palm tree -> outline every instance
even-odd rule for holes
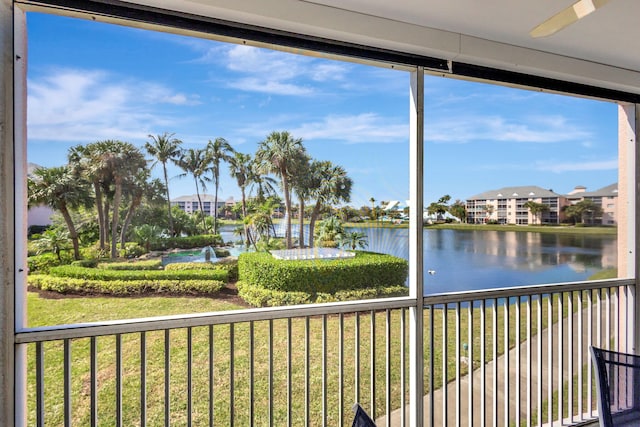
[[[368,200],[370,201],[372,205],[372,209],[371,211],[372,215],[372,219],[375,220],[375,201],[376,201],[374,197],[372,197]]]
[[[51,228],[44,231],[39,239],[33,242],[38,254],[45,252],[53,252],[57,257],[59,262],[62,264],[61,251],[68,248],[68,245],[70,240],[70,236],[68,231],[61,228]]]
[[[206,233],[206,224],[204,218],[204,211],[200,193],[200,186],[202,186],[203,191],[206,191],[206,182],[211,180],[204,175],[206,168],[206,160],[205,150],[195,149],[188,149],[183,151],[176,163],[184,172],[177,177],[184,177],[189,174],[193,176],[196,188],[196,192],[199,204],[199,208],[201,213],[203,227]]]
[[[69,231],[69,236],[72,241],[75,259],[80,259],[78,234],[70,214],[70,209],[76,209],[82,206],[89,207],[91,203],[89,184],[83,177],[76,175],[66,166],[49,168],[37,168],[28,179],[28,202],[30,207],[43,204],[59,211],[62,215]]]
[[[298,198],[299,204],[299,246],[304,248],[304,224],[305,202],[307,200],[311,197],[312,192],[317,186],[317,184],[310,175],[310,157],[303,153],[299,155],[294,164],[292,175],[292,187]]]
[[[264,141],[260,142],[259,147],[256,153],[256,159],[260,165],[260,172],[273,173],[277,175],[280,179],[285,203],[286,229],[286,242],[287,248],[292,248],[291,229],[291,200],[290,193],[292,170],[295,160],[301,154],[305,152],[305,149],[300,138],[294,138],[289,132],[285,131],[279,132],[275,131],[268,135]]]
[[[250,154],[244,154],[236,151],[233,156],[229,160],[230,173],[232,177],[236,179],[238,186],[241,191],[242,215],[244,227],[244,234],[247,240],[245,245],[249,245],[248,223],[243,219],[247,218],[246,197],[246,188],[250,181],[251,177],[251,170],[252,160]]]
[[[112,174],[114,185],[113,208],[111,230],[111,258],[116,258],[118,254],[117,248],[119,217],[119,213],[123,188],[137,173],[146,168],[146,161],[143,155],[138,148],[127,142],[115,141],[110,141],[112,150],[109,152],[104,153],[107,170]]]
[[[336,247],[338,242],[342,241],[344,237],[344,229],[340,220],[336,216],[331,216],[320,222],[316,235],[319,245],[326,247]]]
[[[315,228],[315,223],[323,207],[342,202],[349,202],[353,183],[351,179],[347,175],[345,169],[340,166],[334,165],[329,161],[315,161],[311,163],[309,174],[311,178],[311,187],[314,188],[311,195],[316,201],[312,211],[309,226],[309,246],[314,246]]]
[[[230,144],[223,138],[219,137],[213,141],[209,140],[206,149],[206,155],[209,162],[211,162],[210,170],[212,173],[212,179],[215,188],[214,199],[214,211],[213,234],[217,233],[218,203],[218,195],[220,171],[220,166],[222,161],[228,162],[232,157],[234,151]]]
[[[149,252],[152,244],[156,242],[160,236],[162,230],[157,226],[148,224],[144,224],[134,228],[134,233],[136,237],[136,241],[142,246]]]
[[[365,249],[368,245],[367,235],[363,232],[353,231],[351,232],[346,232],[339,241],[340,245],[344,247],[347,247],[353,250],[358,249],[356,248]]]
[[[174,137],[175,133],[166,133],[166,132],[161,135],[148,135],[151,140],[150,142],[146,142],[145,147],[148,154],[155,158],[155,161],[151,164],[152,169],[158,163],[162,164],[167,203],[170,236],[174,236],[174,231],[171,205],[168,182],[167,167],[166,169],[167,162],[171,161],[175,163],[180,154],[180,147],[182,141]]]

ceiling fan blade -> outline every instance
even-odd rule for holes
[[[544,37],[549,36],[553,34],[584,17],[590,14],[607,3],[611,0],[580,0],[550,18],[530,31],[530,35],[535,38]]]

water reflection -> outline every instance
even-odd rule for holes
[[[587,235],[574,235],[507,231],[503,232],[496,231],[424,229],[424,242],[425,294],[445,292],[585,280],[597,271],[617,267],[617,242],[615,236]],[[368,235],[369,250],[386,253],[408,259],[408,229],[370,228],[356,228]],[[427,270],[435,270],[436,274],[427,274]]]

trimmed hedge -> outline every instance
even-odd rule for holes
[[[238,262],[234,259],[229,260],[221,260],[215,263],[209,262],[198,262],[176,263],[167,264],[165,267],[165,271],[188,270],[223,270],[228,272],[227,281],[233,282],[237,280],[238,276]]]
[[[339,291],[334,294],[322,293],[313,294],[305,292],[290,292],[267,289],[240,281],[236,285],[238,290],[238,294],[243,300],[249,304],[257,307],[290,305],[314,303],[323,303],[341,301],[369,299],[405,296],[409,293],[407,286],[396,286]]]
[[[162,269],[162,260],[142,260],[144,261],[126,262],[101,262],[96,266],[101,269],[114,270],[158,270]]]
[[[49,275],[30,275],[27,280],[30,285],[42,290],[64,293],[86,293],[124,296],[142,294],[151,292],[160,293],[175,293],[195,295],[208,294],[216,294],[225,286],[224,282],[217,280],[111,280],[107,281],[76,278],[57,277]]]
[[[100,280],[105,281],[120,280],[124,281],[143,280],[151,281],[166,280],[217,280],[226,282],[228,279],[228,271],[219,269],[213,270],[193,270],[175,271],[153,270],[113,270],[89,268],[68,265],[51,268],[49,272],[52,276],[68,278],[74,278],[88,280]]]
[[[239,279],[247,284],[270,290],[292,292],[303,292],[312,294],[325,293],[335,295],[338,291],[397,286],[404,286],[408,273],[408,261],[391,255],[357,251],[354,258],[326,260],[279,260],[274,258],[268,253],[258,252],[244,253],[239,256],[238,261]]]
[[[207,246],[220,246],[224,244],[222,237],[218,234],[213,235],[202,235],[183,237],[175,237],[163,239],[160,239],[150,245],[150,249],[154,251],[163,250],[174,248],[188,249],[199,248]]]
[[[247,304],[257,307],[307,304],[313,302],[311,294],[303,292],[290,292],[267,289],[258,286],[254,286],[239,280],[236,284],[238,294]]]

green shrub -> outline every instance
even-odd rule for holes
[[[98,268],[112,270],[158,270],[162,269],[162,264],[161,260],[141,260],[143,261],[125,262],[102,262],[97,265]]]
[[[211,262],[184,262],[182,263],[172,263],[165,265],[164,269],[167,271],[173,271],[196,270],[209,270],[220,269],[217,265]]]
[[[101,280],[105,281],[118,280],[126,281],[141,280],[217,280],[226,282],[228,277],[227,271],[218,269],[212,270],[194,270],[176,271],[154,270],[117,270],[86,268],[67,265],[50,268],[50,274],[57,277],[73,278],[89,280]]]
[[[29,256],[27,259],[28,272],[32,273],[36,272],[39,273],[47,273],[52,267],[61,265],[61,264],[56,255],[52,253],[48,252],[39,255]],[[73,258],[71,254],[65,251],[61,253],[62,260],[62,264],[67,264],[72,262]]]
[[[106,250],[100,248],[98,243],[88,247],[84,247],[80,249],[81,255],[83,259],[98,259],[105,258],[109,255]]]
[[[267,289],[240,281],[236,284],[238,291],[238,295],[247,303],[255,307],[276,306],[288,305],[305,304],[312,302],[311,295],[305,292],[290,292]]]
[[[213,235],[202,235],[182,237],[176,237],[160,239],[156,242],[153,242],[150,247],[151,250],[165,250],[171,248],[191,249],[209,246],[219,246],[224,244],[222,237],[218,234]]]
[[[326,293],[319,293],[313,294],[305,292],[291,292],[267,289],[240,281],[236,285],[238,290],[238,294],[244,301],[253,306],[259,307],[272,306],[278,306],[313,303],[323,303],[356,300],[382,298],[404,296],[408,295],[408,288],[404,286],[396,286],[362,289],[340,291],[334,294]]]
[[[135,242],[126,242],[124,249],[120,249],[120,256],[126,258],[135,258],[139,257],[144,254],[147,253],[146,249],[142,247],[142,246]]]
[[[81,260],[77,260],[72,262],[71,265],[73,266],[77,266],[89,268],[96,268],[98,265],[100,261],[99,259],[83,259]]]
[[[222,270],[227,271],[228,275],[227,281],[233,282],[237,280],[238,276],[238,262],[235,258],[230,260],[220,260],[214,263],[210,262],[198,262],[176,263],[167,264],[164,269],[168,271],[185,270]]]
[[[217,280],[112,280],[108,281],[58,277],[47,275],[36,274],[28,276],[28,284],[39,289],[64,293],[81,293],[115,295],[121,296],[128,295],[136,295],[153,292],[160,293],[199,295],[205,294],[210,295],[219,292],[224,286],[224,282]]]
[[[337,291],[395,286],[404,286],[408,272],[408,262],[403,259],[389,255],[357,251],[355,258],[348,258],[328,260],[277,260],[267,253],[242,253],[238,259],[239,279],[244,282],[267,289],[294,292],[305,292],[313,294],[321,293],[336,294]]]

